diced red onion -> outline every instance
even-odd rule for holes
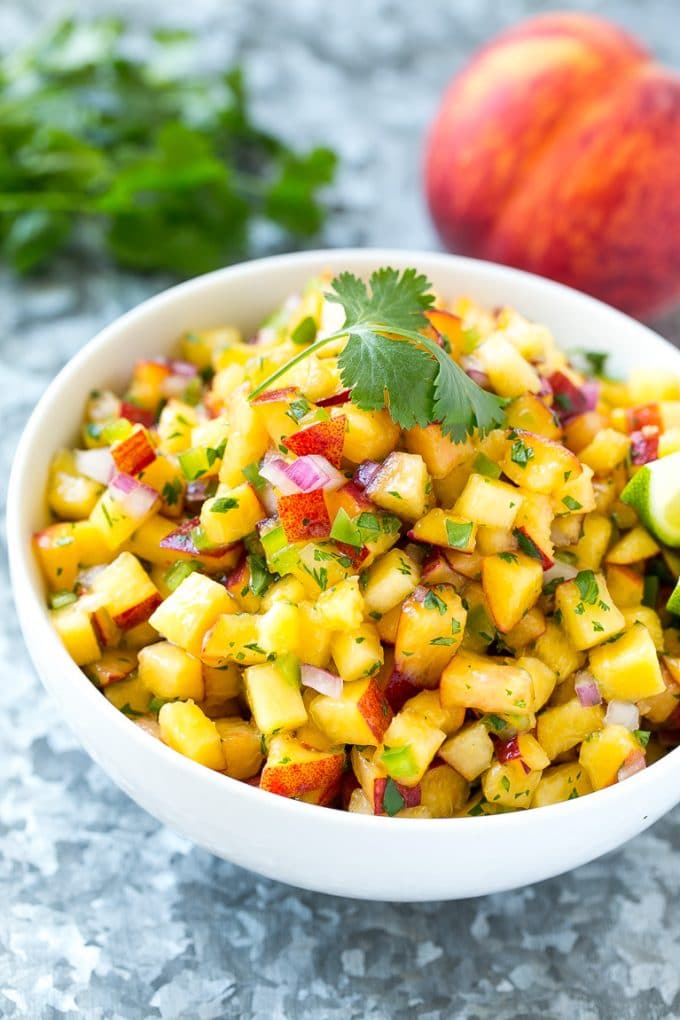
[[[313,689],[332,698],[339,698],[342,693],[343,687],[343,682],[341,677],[335,675],[326,670],[307,664],[301,664],[301,681],[302,685]]]
[[[631,751],[624,763],[619,769],[617,775],[618,782],[622,782],[646,767],[646,761],[644,751]]]
[[[134,520],[141,519],[149,513],[158,500],[158,492],[149,486],[142,483],[130,475],[119,473],[112,478],[109,487],[110,493],[122,507],[126,515]]]
[[[160,389],[162,394],[167,398],[180,397],[185,391],[188,385],[197,375],[197,371],[196,366],[184,361],[174,360],[169,363],[170,374],[163,379]]]
[[[289,480],[297,486],[297,491],[304,492],[309,492],[321,489],[328,491],[333,491],[344,485],[348,479],[339,471],[324,457],[318,454],[308,454],[299,457],[285,468],[285,472]]]
[[[609,702],[605,716],[605,723],[608,725],[621,725],[632,731],[639,729],[640,720],[639,711],[636,705],[630,702],[615,700]]]
[[[351,389],[345,389],[337,393],[328,397],[316,401],[317,406],[322,407],[335,406],[344,404],[350,401],[351,393]]]
[[[475,369],[470,369],[466,373],[471,380],[476,383],[479,387],[487,389],[490,387],[490,379],[486,373]]]
[[[98,391],[97,397],[91,397],[88,406],[88,416],[90,420],[94,422],[103,423],[120,417],[121,399],[112,392],[108,390]]]
[[[277,512],[277,499],[272,485],[267,482],[257,490],[257,495],[260,502],[267,512],[268,516],[274,516]]]
[[[187,512],[191,514],[199,514],[203,503],[211,496],[215,493],[218,482],[217,476],[205,476],[187,484],[184,502],[184,507]]]
[[[363,489],[367,488],[374,480],[381,469],[382,465],[376,461],[366,460],[359,465],[354,473],[353,480],[356,485]]]
[[[586,411],[595,410],[599,399],[600,385],[598,381],[594,380],[586,380],[580,388],[586,403]]]
[[[543,573],[543,584],[546,585],[554,580],[571,580],[578,574],[578,570],[574,565],[557,560],[555,560],[554,565]]]
[[[169,361],[169,367],[173,375],[182,376],[188,379],[196,375],[197,375],[197,368],[193,363],[177,359],[174,359]]]
[[[595,679],[585,670],[578,674],[574,689],[580,703],[584,707],[592,707],[602,704],[602,697]]]
[[[108,485],[115,472],[115,465],[109,447],[75,450],[75,460],[76,468],[79,473],[104,485]]]
[[[291,495],[300,491],[299,487],[293,480],[288,477],[287,471],[288,465],[282,458],[278,457],[266,458],[259,470],[261,476],[279,490],[282,495]]]
[[[76,585],[83,593],[89,590],[97,576],[106,568],[106,564],[102,564],[84,569],[78,572],[76,579]]]

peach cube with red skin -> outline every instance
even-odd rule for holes
[[[344,750],[340,748],[334,750],[322,751],[307,747],[293,736],[273,736],[269,746],[269,751],[260,781],[260,788],[285,797],[297,797],[318,790],[327,791],[338,784],[344,770],[345,760]]]
[[[161,603],[161,595],[136,557],[128,552],[123,552],[99,574],[95,577],[91,590],[93,594],[100,597],[114,624],[122,630],[128,630],[147,620]]]

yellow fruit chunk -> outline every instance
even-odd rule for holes
[[[628,566],[615,564],[608,564],[605,571],[607,586],[615,604],[622,610],[639,606],[644,596],[644,581],[643,576]]]
[[[603,428],[594,438],[579,454],[580,461],[592,468],[596,475],[607,475],[626,459],[630,445],[630,438],[613,428]]]
[[[191,445],[192,430],[198,423],[198,417],[195,409],[179,400],[172,398],[162,409],[157,427],[160,449],[163,454],[175,454],[188,449]]]
[[[363,588],[363,594],[366,612],[370,615],[385,613],[404,600],[416,587],[420,580],[421,573],[419,565],[402,550],[392,549],[374,562],[368,570]]]
[[[551,498],[554,512],[561,517],[577,514],[589,513],[596,509],[597,503],[595,490],[593,482],[593,471],[588,465],[582,464],[580,474],[575,476],[568,471],[564,473],[566,478],[563,484],[553,491]]]
[[[414,524],[413,528],[408,535],[415,540],[431,544],[450,548],[463,552],[472,552],[475,547],[475,537],[477,526],[472,522],[464,519],[451,512],[438,508],[433,508]]]
[[[504,336],[496,332],[477,347],[475,353],[482,363],[485,372],[489,378],[493,390],[502,397],[517,397],[527,392],[538,393],[541,388],[541,380],[534,368]]]
[[[558,443],[543,436],[522,430],[513,429],[508,435],[507,448],[502,464],[503,473],[518,485],[533,492],[547,494],[556,491],[569,479],[577,478],[582,470],[578,457],[565,447]]]
[[[665,688],[654,642],[648,630],[641,623],[636,623],[616,640],[593,650],[590,654],[590,668],[597,681],[603,697],[607,700],[619,700],[635,702],[663,692]]]
[[[608,725],[599,732],[594,733],[582,743],[578,760],[585,770],[594,790],[598,790],[613,784],[617,781],[617,772],[631,754],[643,752],[641,746],[632,732],[623,726],[615,725]]]
[[[200,573],[194,572],[186,577],[170,596],[158,607],[149,621],[158,632],[168,640],[196,656],[200,655],[204,636],[210,627],[214,625],[220,615],[234,612],[237,606],[224,587]]]
[[[150,712],[151,693],[136,675],[132,677],[109,685],[104,690],[104,694],[108,701],[134,721]]]
[[[376,627],[368,622],[351,631],[338,631],[331,636],[331,653],[338,672],[344,681],[350,682],[375,675],[380,669],[384,660],[384,653]]]
[[[161,739],[170,747],[194,761],[207,767],[219,771],[224,770],[225,765],[220,736],[214,722],[206,717],[198,706],[191,701],[185,702],[177,701],[166,703],[160,710],[158,720],[160,729]]]
[[[425,463],[429,474],[434,479],[442,479],[447,475],[457,466],[469,459],[474,453],[474,447],[469,439],[461,443],[455,443],[442,433],[441,425],[432,424],[423,428],[417,426],[407,430],[404,434],[406,449],[411,453],[420,455]]]
[[[201,662],[182,649],[167,642],[158,642],[140,650],[138,658],[140,680],[156,697],[171,700],[179,699],[201,701],[205,693]]]
[[[353,576],[339,582],[332,587],[321,593],[315,604],[316,616],[320,623],[331,630],[355,630],[361,625],[364,615],[364,598],[359,588],[359,576]]]
[[[559,684],[584,665],[585,659],[584,653],[576,649],[571,640],[562,627],[553,620],[548,620],[543,634],[536,640],[534,648],[536,656],[554,671]]]
[[[383,738],[383,748],[375,756],[390,777],[406,786],[414,786],[419,783],[439,748],[446,738],[446,734],[421,715],[404,710],[394,716]]]
[[[406,520],[415,521],[423,516],[430,500],[431,483],[425,463],[421,455],[394,451],[387,458],[374,478],[366,488],[366,494],[380,507]]]
[[[464,777],[467,781],[471,782],[478,777],[490,766],[494,752],[494,745],[483,722],[479,721],[469,724],[445,741],[439,749],[439,756]]]
[[[533,683],[529,673],[515,664],[505,664],[496,659],[460,650],[442,673],[440,695],[442,703],[445,707],[457,706],[473,708],[483,712],[496,713],[514,713],[528,709],[534,698]]]
[[[266,659],[268,653],[259,643],[262,617],[246,613],[230,613],[221,615],[204,636],[200,656],[203,663],[213,667],[220,667],[230,663],[247,666],[263,663]]]
[[[572,580],[561,583],[556,590],[556,605],[562,617],[562,623],[576,648],[580,650],[588,649],[600,644],[625,628],[625,621],[622,614],[614,604],[602,574],[589,571],[582,571]]]
[[[530,656],[523,656],[517,659],[517,665],[527,671],[532,678],[534,693],[534,700],[529,707],[533,713],[537,713],[546,703],[554,691],[557,681],[556,674],[551,668],[538,658]]]
[[[583,522],[583,529],[581,537],[575,546],[576,564],[580,570],[591,570],[596,571],[600,569],[612,535],[613,525],[610,518],[598,513],[588,513]]]
[[[229,663],[221,667],[211,667],[202,662],[202,673],[204,689],[204,694],[200,706],[206,715],[212,718],[226,714],[223,710],[226,704],[239,697],[242,692],[242,684],[241,671],[235,663]]]
[[[553,766],[544,771],[532,801],[532,807],[535,808],[563,802],[587,795],[592,792],[593,788],[585,768],[577,762],[569,762],[564,764]]]
[[[60,450],[54,456],[51,463],[47,491],[47,501],[50,509],[59,519],[76,521],[88,517],[95,505],[103,489],[102,485],[87,477],[78,473],[72,451],[68,450]]]
[[[465,717],[465,709],[457,706],[446,708],[442,705],[438,690],[423,690],[405,702],[402,711],[408,711],[422,716],[427,722],[441,730],[448,736],[459,730],[463,724]]]
[[[621,537],[612,547],[606,555],[607,564],[628,565],[658,555],[660,547],[648,532],[642,526],[636,526]]]
[[[469,795],[469,785],[465,779],[449,765],[444,763],[436,763],[427,770],[421,781],[421,805],[428,809],[431,817],[438,818],[453,817],[465,804]]]
[[[482,791],[485,798],[488,802],[497,806],[513,810],[526,809],[530,807],[534,793],[541,779],[541,771],[532,771],[527,774],[521,762],[517,760],[511,760],[505,763],[496,762],[482,775]]]
[[[471,474],[453,508],[455,513],[463,518],[482,525],[510,530],[513,525],[523,498],[517,489],[507,483],[476,474]]]
[[[380,689],[373,678],[369,678],[344,684],[341,696],[337,699],[321,694],[313,700],[310,707],[310,714],[314,723],[335,744],[350,744],[375,746],[380,744],[391,719],[392,714]]]
[[[264,663],[248,667],[244,672],[244,680],[246,695],[256,724],[260,732],[268,735],[278,731],[291,731],[307,722],[307,713],[302,697],[300,686],[299,667],[286,659],[272,663]]]
[[[561,435],[560,425],[554,414],[541,399],[531,393],[525,393],[513,399],[506,409],[506,420],[509,428],[525,430],[552,440],[558,440]]]
[[[111,553],[99,530],[89,520],[53,524],[35,534],[33,542],[36,553],[45,578],[52,591],[71,590],[81,569],[109,562]]]
[[[559,755],[581,743],[592,733],[601,729],[604,724],[604,709],[601,705],[589,707],[582,706],[578,698],[572,698],[563,704],[544,709],[538,716],[536,734],[539,743],[552,762]]]
[[[664,644],[664,635],[661,620],[658,614],[652,608],[645,606],[637,606],[622,610],[627,630],[631,628],[635,623],[639,623],[648,630],[658,653],[663,653],[665,649]]]
[[[387,410],[369,411],[360,409],[350,402],[342,407],[346,418],[346,431],[343,451],[346,458],[357,465],[366,459],[375,460],[382,460],[392,451],[398,440],[399,428],[392,420]]]
[[[482,564],[482,586],[496,626],[502,632],[506,632],[518,624],[524,615],[535,603],[541,595],[543,578],[543,570],[540,561],[518,552],[505,552],[492,556],[484,556]]]
[[[208,499],[203,503],[200,516],[201,526],[209,542],[216,547],[232,544],[254,531],[257,524],[266,514],[257,497],[254,488],[247,482],[234,488],[220,486],[215,497]]]
[[[101,657],[101,652],[95,631],[89,613],[76,602],[62,608],[52,611],[50,615],[53,625],[70,655],[78,666],[96,662]]]
[[[96,575],[91,587],[91,592],[108,612],[115,625],[126,630],[146,621],[161,601],[160,593],[137,558],[129,552],[123,552],[102,571]]]
[[[260,788],[279,795],[289,797],[305,797],[310,794],[317,793],[310,801],[314,803],[321,803],[336,792],[344,768],[345,756],[343,749],[319,750],[307,747],[295,738],[287,735],[274,737],[271,742],[267,759],[260,781]]]
[[[222,743],[221,747],[227,775],[235,779],[244,780],[256,775],[260,768],[263,760],[261,735],[252,721],[247,721],[237,717],[227,717],[214,720]]]
[[[542,611],[536,606],[526,612],[517,625],[505,633],[503,641],[506,645],[516,651],[523,649],[541,637],[546,632],[546,620]]]
[[[451,584],[439,584],[427,589],[420,588],[406,599],[402,606],[397,629],[395,648],[395,666],[399,671],[415,680],[419,686],[431,688],[437,685],[442,672],[459,648],[463,638],[467,615],[461,599]]]

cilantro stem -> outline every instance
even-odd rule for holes
[[[271,385],[299,363],[322,348],[329,343],[347,335],[347,331],[345,330],[316,341],[304,349],[270,375],[251,392],[249,399],[251,401],[261,393],[271,387]]]

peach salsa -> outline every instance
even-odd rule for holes
[[[59,450],[52,462],[46,499],[56,521],[35,535],[34,544],[49,592],[50,618],[69,654],[108,701],[154,738],[209,769],[284,797],[365,814],[422,819],[487,815],[568,801],[627,779],[680,743],[680,380],[640,368],[625,383],[608,378],[604,354],[560,350],[548,329],[507,306],[488,311],[464,296],[445,301],[417,271],[383,268],[365,282],[348,273],[312,280],[245,341],[234,326],[188,332],[178,342],[177,358],[139,359],[123,396],[102,388],[89,394],[77,448]]]

